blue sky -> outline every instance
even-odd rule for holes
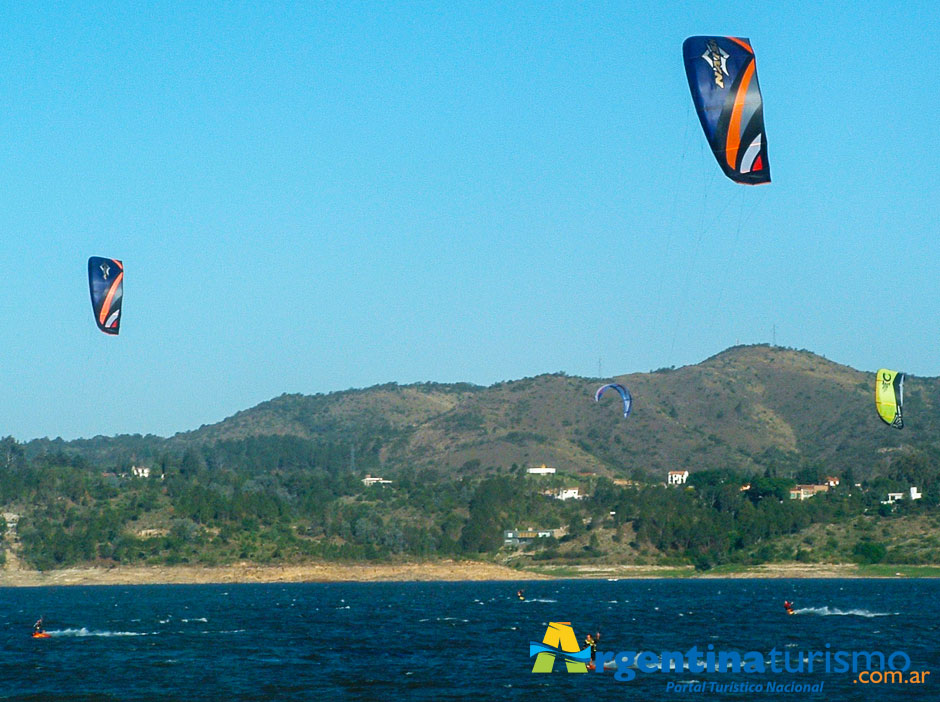
[[[167,435],[216,421],[283,392],[317,393],[387,382],[464,381],[485,384],[548,372],[613,375],[697,362],[734,344],[778,341],[861,369],[898,368],[919,375],[940,375],[937,349],[940,264],[938,253],[938,9],[934,3],[305,3],[82,3],[7,3],[0,8],[5,37],[0,47],[0,209],[7,292],[0,300],[0,435],[73,437],[136,432]],[[681,59],[681,41],[693,34],[731,34],[752,39],[763,95],[773,184],[753,188],[723,178],[705,142],[690,100]],[[108,338],[93,325],[85,267],[91,254],[120,258],[126,267],[121,336]]]

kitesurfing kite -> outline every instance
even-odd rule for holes
[[[629,415],[632,405],[632,397],[629,391],[623,386],[619,384],[613,383],[601,386],[595,393],[595,402],[598,402],[606,390],[611,388],[616,390],[620,395],[623,402],[623,414],[625,418]]]
[[[906,374],[886,369],[880,369],[877,373],[875,388],[875,396],[876,408],[880,418],[886,423],[899,429],[903,428],[902,408],[903,402],[903,385]]]
[[[97,326],[102,332],[116,336],[119,332],[121,310],[123,294],[123,266],[121,261],[114,259],[98,257],[90,257],[88,263],[88,273],[90,294]]]
[[[686,39],[683,45],[683,58],[694,104],[707,139],[718,162],[727,177],[738,183],[753,185],[771,182],[761,96],[756,71],[756,60],[749,39],[723,36],[695,36]]]

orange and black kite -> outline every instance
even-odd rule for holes
[[[104,333],[115,335],[119,334],[120,318],[123,294],[123,266],[120,260],[98,257],[90,257],[88,263],[88,274],[90,294],[97,326]]]
[[[683,55],[686,72],[696,110],[708,141],[721,168],[730,179],[738,183],[754,185],[771,182],[761,96],[757,77],[755,56],[748,38],[697,36],[686,39],[683,45]]]

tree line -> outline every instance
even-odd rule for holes
[[[402,467],[389,474],[390,486],[365,486],[363,474],[382,470],[378,448],[365,440],[355,446],[285,437],[263,437],[219,442],[149,457],[150,478],[134,478],[129,471],[135,460],[105,466],[61,449],[28,456],[21,444],[9,437],[0,440],[0,506],[20,516],[16,532],[21,559],[41,570],[84,563],[217,564],[245,561],[265,563],[326,559],[363,560],[407,558],[477,557],[514,559],[518,562],[595,560],[693,564],[702,569],[725,563],[757,563],[773,560],[855,559],[860,562],[940,562],[940,543],[915,549],[893,545],[871,526],[907,517],[940,520],[940,473],[936,456],[913,451],[895,457],[886,473],[857,488],[851,475],[843,475],[839,487],[804,501],[789,499],[789,490],[798,482],[819,482],[826,474],[823,466],[807,464],[788,469],[786,478],[770,464],[763,473],[747,476],[726,469],[693,472],[686,486],[666,487],[652,482],[619,486],[606,477],[556,478],[555,482],[578,479],[588,498],[563,502],[543,493],[553,481],[527,475],[520,466],[477,468],[464,474]],[[535,540],[518,551],[503,544],[505,529],[556,529],[556,537]],[[809,532],[814,525],[841,525],[839,535],[791,544],[794,536]],[[906,492],[912,484],[921,490],[923,499],[883,505],[887,491]]]

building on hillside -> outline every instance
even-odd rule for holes
[[[745,483],[740,486],[739,491],[743,492],[746,491],[750,490],[752,486],[751,483]]]
[[[131,475],[134,477],[145,478],[149,478],[151,473],[151,468],[144,466],[131,466]]]
[[[825,483],[831,488],[837,487],[840,483],[839,477],[833,476],[827,476],[825,479]]]
[[[539,538],[547,538],[552,537],[559,538],[565,535],[566,529],[536,529],[530,528],[523,530],[508,530],[504,531],[504,545],[511,545],[516,546],[526,544]]]
[[[896,502],[903,500],[905,496],[903,492],[888,492],[888,500],[882,500],[880,504],[887,505],[892,505]],[[925,495],[912,484],[907,493],[908,498],[912,500],[918,500]]]
[[[539,475],[550,475],[556,473],[556,469],[553,467],[547,467],[544,463],[540,467],[528,468],[527,471],[528,474]]]
[[[828,492],[829,488],[829,484],[813,484],[799,485],[799,484],[790,490],[789,494],[791,499],[805,500],[811,498],[820,493]]]
[[[881,504],[891,505],[906,498],[904,492],[888,492],[886,500],[881,500]],[[908,493],[910,501],[921,499],[923,496],[917,487],[911,486]]]
[[[367,486],[378,485],[388,485],[392,483],[392,481],[378,477],[374,477],[367,473],[366,478],[362,479],[362,483]]]
[[[685,470],[680,471],[670,470],[667,475],[667,485],[680,485],[685,484],[689,476],[689,471]]]
[[[642,483],[633,480],[627,479],[615,479],[611,482],[615,485],[623,487],[638,487],[642,485]]]
[[[574,499],[578,500],[583,499],[584,495],[580,493],[580,487],[570,487],[568,488],[562,488],[555,492],[554,497],[556,499],[565,501],[570,499]]]

